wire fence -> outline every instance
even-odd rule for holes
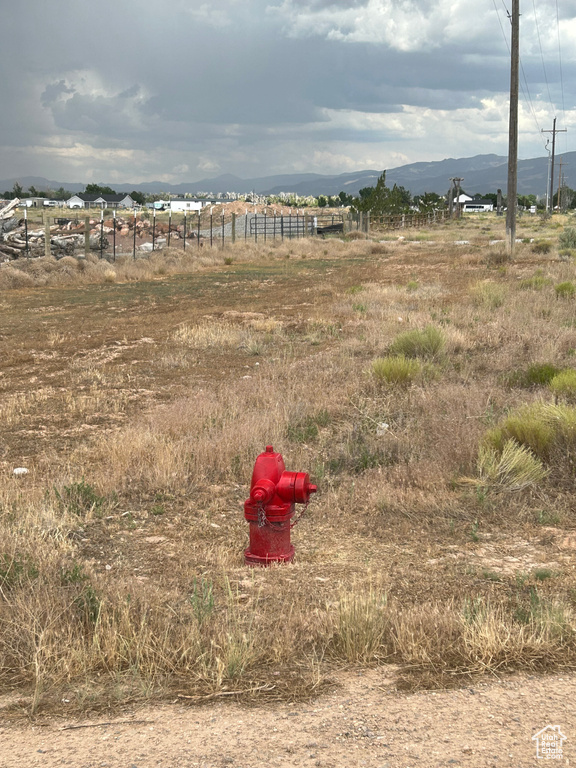
[[[43,226],[34,228],[26,219],[21,230],[5,237],[2,245],[12,249],[11,256],[36,256],[52,252],[59,256],[68,254],[77,255],[98,252],[100,257],[113,261],[119,256],[137,258],[143,257],[167,247],[184,249],[210,247],[223,247],[241,241],[262,242],[310,237],[345,236],[355,231],[374,236],[387,231],[429,226],[447,221],[450,213],[443,210],[376,216],[365,213],[345,210],[340,213],[300,213],[284,215],[250,212],[244,214],[224,213],[217,215],[211,212],[172,214],[159,216],[149,214],[139,215],[127,213],[124,217],[115,213],[107,218],[102,214],[99,221],[89,217],[65,216],[47,217]],[[49,226],[49,243],[45,243]]]

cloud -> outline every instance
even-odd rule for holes
[[[161,8],[155,0],[99,0],[98,5],[58,0],[58,23],[53,25],[54,5],[41,0],[27,0],[26,4],[8,4],[2,16],[3,77],[0,81],[0,164],[6,177],[28,174],[92,181],[123,177],[134,182],[159,178],[179,182],[226,171],[244,177],[299,170],[334,173],[365,167],[392,167],[400,163],[487,152],[507,153],[507,107],[509,76],[508,21],[501,6],[487,6],[470,21],[470,4],[461,0],[302,0],[176,0]],[[550,128],[554,115],[570,132],[558,139],[566,143],[576,127],[576,0],[562,0],[560,22],[543,7],[523,9],[522,34],[523,91],[520,156],[544,155],[541,128]],[[562,51],[562,80],[559,68],[559,43]]]

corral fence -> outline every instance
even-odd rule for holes
[[[47,256],[51,249],[59,255],[99,252],[100,257],[115,260],[119,255],[137,258],[167,247],[183,248],[222,247],[243,240],[261,241],[293,239],[307,237],[344,236],[354,231],[376,235],[387,231],[429,226],[447,221],[450,213],[443,210],[382,216],[374,216],[367,213],[344,211],[340,213],[293,213],[284,215],[250,212],[243,214],[228,213],[216,215],[205,210],[201,212],[163,216],[147,213],[141,216],[128,212],[124,216],[95,220],[88,217],[68,216],[44,217],[43,236],[51,225],[50,240],[39,247]],[[16,244],[20,249],[20,255],[29,256],[39,255],[38,230],[31,232],[27,223]]]

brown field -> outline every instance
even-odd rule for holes
[[[5,714],[49,711],[65,699],[68,713],[87,712],[137,701],[238,692],[245,698],[293,699],[314,695],[329,684],[337,670],[352,665],[397,665],[396,685],[402,689],[456,687],[487,673],[564,670],[576,666],[576,482],[576,383],[570,381],[576,347],[575,261],[557,246],[568,217],[520,219],[515,261],[505,261],[503,221],[489,214],[430,230],[350,239],[246,244],[189,253],[173,250],[135,261],[34,260],[0,266],[0,682]],[[242,513],[255,457],[270,443],[283,454],[288,469],[309,471],[320,489],[294,533],[295,564],[262,570],[246,569],[242,558],[249,531]],[[556,381],[543,365],[569,372]]]

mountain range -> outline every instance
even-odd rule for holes
[[[281,191],[302,196],[335,195],[342,191],[356,196],[361,188],[375,186],[382,170],[371,169],[335,175],[325,175],[312,173],[275,175],[245,179],[229,174],[188,183],[172,184],[161,182],[126,183],[98,182],[101,186],[110,186],[118,192],[129,192],[136,190],[146,194],[165,193],[180,195],[200,192],[214,194],[230,192],[242,194],[251,193],[278,195]],[[443,195],[449,191],[451,178],[461,177],[461,188],[469,194],[484,194],[502,189],[505,194],[507,183],[507,157],[493,154],[486,154],[468,158],[414,163],[386,170],[386,183],[390,188],[394,183],[403,186],[414,195],[433,192]],[[545,196],[548,182],[549,157],[518,160],[518,193]],[[55,190],[61,187],[72,192],[80,192],[85,189],[86,183],[56,181],[34,176],[0,180],[0,192],[12,189],[17,182],[26,190],[32,186],[41,191]],[[571,186],[567,169],[574,169],[576,161],[576,152],[570,152],[555,160],[555,188],[557,188],[560,168],[564,168],[567,185]]]

